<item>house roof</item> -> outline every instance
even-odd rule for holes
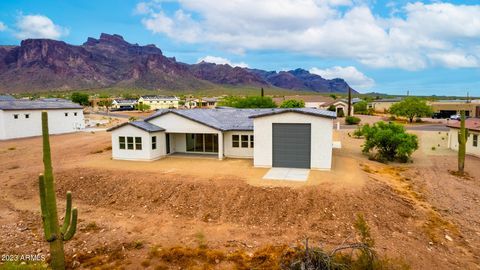
[[[168,113],[172,113],[221,131],[244,130],[253,130],[253,118],[289,112],[293,112],[328,118],[336,118],[336,113],[317,109],[305,108],[279,109],[247,109],[225,108],[218,108],[214,109],[201,109],[179,110],[170,109],[160,110],[144,120],[147,122],[155,118]]]
[[[5,101],[14,100],[16,99],[12,96],[8,95],[0,95],[0,101]]]
[[[323,107],[327,107],[338,103],[342,103],[348,105],[348,102],[342,99],[336,99],[338,100],[334,100],[330,102],[323,104],[322,105]]]
[[[398,102],[402,101],[402,98],[393,98],[389,99],[380,99],[371,101],[371,103],[386,102]]]
[[[480,131],[480,118],[470,118],[465,120],[465,127],[470,130],[476,131]],[[450,120],[447,125],[447,127],[459,129],[460,127],[461,122],[459,121],[454,120]]]
[[[164,131],[166,130],[158,126],[147,122],[141,121],[133,121],[131,122],[126,122],[111,128],[107,129],[109,132],[127,125],[130,125],[148,132],[157,132]]]
[[[65,100],[53,100],[47,99],[45,100],[16,100],[0,101],[0,110],[38,110],[59,109],[82,109],[83,107],[78,104]]]
[[[179,98],[175,96],[165,96],[151,95],[147,95],[145,96],[141,96],[142,99],[147,100],[179,100]]]
[[[126,104],[135,103],[138,101],[134,99],[116,99],[113,101],[119,104]]]

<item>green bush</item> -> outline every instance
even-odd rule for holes
[[[225,106],[237,108],[275,108],[277,107],[271,97],[252,96],[250,97],[239,97],[231,96],[225,98],[220,102],[220,106]]]
[[[71,94],[71,98],[70,96],[72,102],[77,103],[83,106],[85,106],[89,105],[89,95],[85,93],[75,92]]]
[[[407,133],[404,127],[401,125],[393,123],[378,122],[372,125],[367,124],[356,130],[354,135],[358,137],[364,137],[366,140],[362,151],[366,154],[370,154],[372,150],[376,150],[376,155],[370,157],[381,162],[394,161],[405,162],[409,161],[412,153],[418,149],[418,139],[416,135]]]
[[[305,104],[303,100],[298,100],[290,99],[292,100],[287,100],[283,101],[279,107],[282,108],[304,108],[305,106]]]
[[[360,123],[361,119],[357,117],[353,116],[347,116],[345,119],[346,124],[351,125],[356,125]]]
[[[365,101],[361,101],[355,104],[354,105],[354,111],[356,114],[367,115],[371,115],[373,114],[373,110],[371,107],[369,110],[368,105],[369,104]]]
[[[330,105],[327,109],[329,111],[335,112],[336,111],[336,107],[334,105]]]
[[[426,101],[421,99],[417,97],[407,97],[402,101],[391,106],[389,112],[397,116],[402,116],[408,118],[410,123],[412,123],[414,118],[418,118],[432,115],[433,111],[431,106],[427,105]]]

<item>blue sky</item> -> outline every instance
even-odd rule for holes
[[[354,87],[362,92],[380,92],[394,94],[405,94],[408,89],[412,95],[466,95],[467,91],[472,95],[480,96],[480,3],[476,1],[460,1],[322,0],[251,0],[235,1],[213,0],[121,0],[76,1],[54,0],[32,1],[20,0],[2,0],[0,4],[0,45],[18,45],[23,38],[49,38],[61,40],[74,44],[82,44],[89,37],[99,37],[100,33],[120,34],[130,43],[155,44],[168,56],[174,56],[180,61],[192,64],[202,60],[213,62],[271,70],[283,70],[303,68],[327,78],[342,77]]]

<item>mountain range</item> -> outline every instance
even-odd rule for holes
[[[341,78],[329,80],[302,69],[278,72],[236,67],[225,64],[218,64],[203,62],[195,64],[188,64],[176,61],[174,57],[165,57],[161,50],[154,45],[148,45],[142,46],[125,41],[121,35],[102,33],[99,39],[91,38],[81,45],[72,45],[61,41],[45,39],[24,39],[19,46],[0,46],[0,92],[12,93],[35,92],[54,90],[93,89],[111,87],[130,87],[148,89],[175,90],[195,90],[211,88],[219,85],[234,86],[272,87],[287,89],[327,93],[332,92],[343,93],[348,91],[349,85]]]

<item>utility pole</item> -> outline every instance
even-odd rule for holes
[[[351,116],[352,108],[352,103],[351,105],[352,101],[351,90],[352,90],[350,86],[348,88],[348,110],[347,115],[350,116]]]

